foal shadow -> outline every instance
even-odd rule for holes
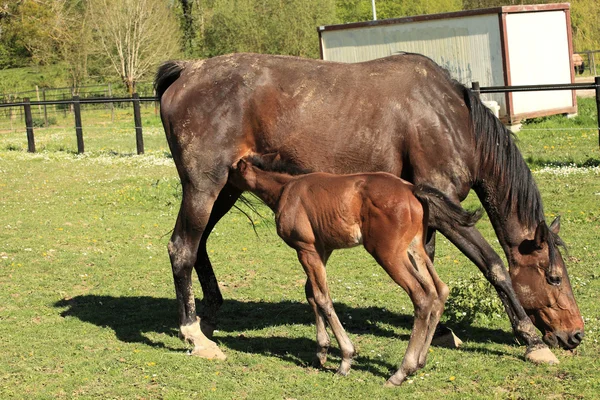
[[[304,367],[311,365],[316,347],[314,336],[298,338],[277,336],[263,337],[251,337],[238,333],[251,329],[261,329],[289,325],[303,325],[314,326],[314,315],[308,303],[285,301],[275,303],[231,300],[226,300],[221,308],[219,324],[215,339],[230,348],[242,352],[273,356]],[[158,340],[148,337],[148,333],[178,336],[176,316],[177,300],[144,296],[130,297],[121,297],[90,295],[81,295],[73,298],[60,300],[53,305],[58,308],[67,308],[59,314],[64,317],[71,316],[95,325],[112,329],[119,340],[129,343],[137,343],[181,353],[184,347],[171,347]],[[391,338],[406,342],[410,335],[396,333],[395,327],[411,330],[413,321],[412,314],[397,314],[380,307],[351,307],[342,303],[336,303],[335,308],[347,331],[355,335],[371,335]],[[466,331],[458,333],[464,340],[485,343],[490,341],[509,344],[513,343],[511,335],[505,331],[470,326]],[[359,354],[353,367],[386,377],[386,373],[377,372],[382,369],[394,370],[398,367],[377,358]],[[330,353],[334,360],[341,357],[333,336]],[[475,352],[488,351],[474,347],[461,350]]]

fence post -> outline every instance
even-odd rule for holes
[[[115,116],[114,113],[114,103],[111,102],[110,104],[111,114],[111,122],[114,123]],[[112,88],[111,83],[108,83],[108,96],[111,97],[112,97]]]
[[[598,144],[600,148],[600,76],[596,76],[595,79],[595,94],[597,113],[598,138]]]
[[[84,144],[82,130],[81,114],[80,105],[80,100],[79,96],[73,96],[73,107],[75,118],[75,125],[77,141],[78,154],[84,153]]]
[[[45,104],[43,105],[44,113],[44,121],[45,127],[48,127],[48,120],[47,109],[47,105]],[[42,96],[44,103],[46,100],[46,90],[44,89],[42,89]]]
[[[33,128],[33,121],[32,117],[30,99],[28,98],[23,98],[24,104],[23,108],[24,108],[26,126],[28,145],[28,152],[35,153],[35,144]]]
[[[479,98],[480,96],[480,85],[478,81],[474,81],[473,83],[472,81],[472,90],[477,97]]]
[[[137,154],[144,154],[144,148],[142,130],[142,125],[140,107],[140,102],[138,92],[134,93],[133,94],[134,122],[135,123],[136,139]]]

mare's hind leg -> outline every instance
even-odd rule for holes
[[[226,359],[224,355],[215,343],[208,339],[201,331],[197,320],[191,276],[193,267],[195,263],[199,244],[210,215],[210,211],[219,191],[217,188],[200,190],[192,185],[184,185],[182,201],[174,231],[168,246],[179,308],[180,334],[182,338],[194,346],[192,354],[207,358]]]
[[[218,284],[207,250],[207,241],[213,229],[218,222],[233,206],[242,193],[227,183],[221,191],[213,205],[209,220],[205,228],[199,244],[196,261],[194,267],[198,276],[203,292],[203,299],[201,303],[200,316],[200,325],[202,332],[211,339],[217,324],[217,313],[223,302],[223,298],[218,286]]]
[[[298,249],[298,258],[304,269],[312,288],[312,294],[320,314],[326,319],[334,334],[339,344],[342,355],[342,362],[337,371],[338,374],[345,375],[349,372],[355,352],[354,348],[335,312],[327,284],[324,260],[314,249]],[[317,316],[317,324],[319,317]]]

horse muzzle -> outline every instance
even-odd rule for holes
[[[569,333],[561,331],[555,332],[549,332],[544,335],[543,340],[549,347],[561,347],[567,350],[571,350],[577,347],[581,342],[583,340],[584,334],[583,330],[576,330]]]

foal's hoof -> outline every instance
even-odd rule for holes
[[[323,368],[326,362],[327,355],[326,357],[326,355],[323,357],[319,355],[318,355],[313,359],[312,366],[314,368]]]
[[[336,374],[336,375],[343,376],[347,376],[350,371],[351,366],[351,362],[343,361],[339,368],[337,369]]]
[[[551,352],[549,348],[545,347],[541,347],[534,350],[527,350],[525,354],[526,360],[530,361],[536,364],[547,364],[551,365],[555,364],[559,364],[559,361],[555,355]]]
[[[391,378],[384,383],[384,387],[391,388],[399,387],[403,382],[403,380],[399,381],[394,380]]]

